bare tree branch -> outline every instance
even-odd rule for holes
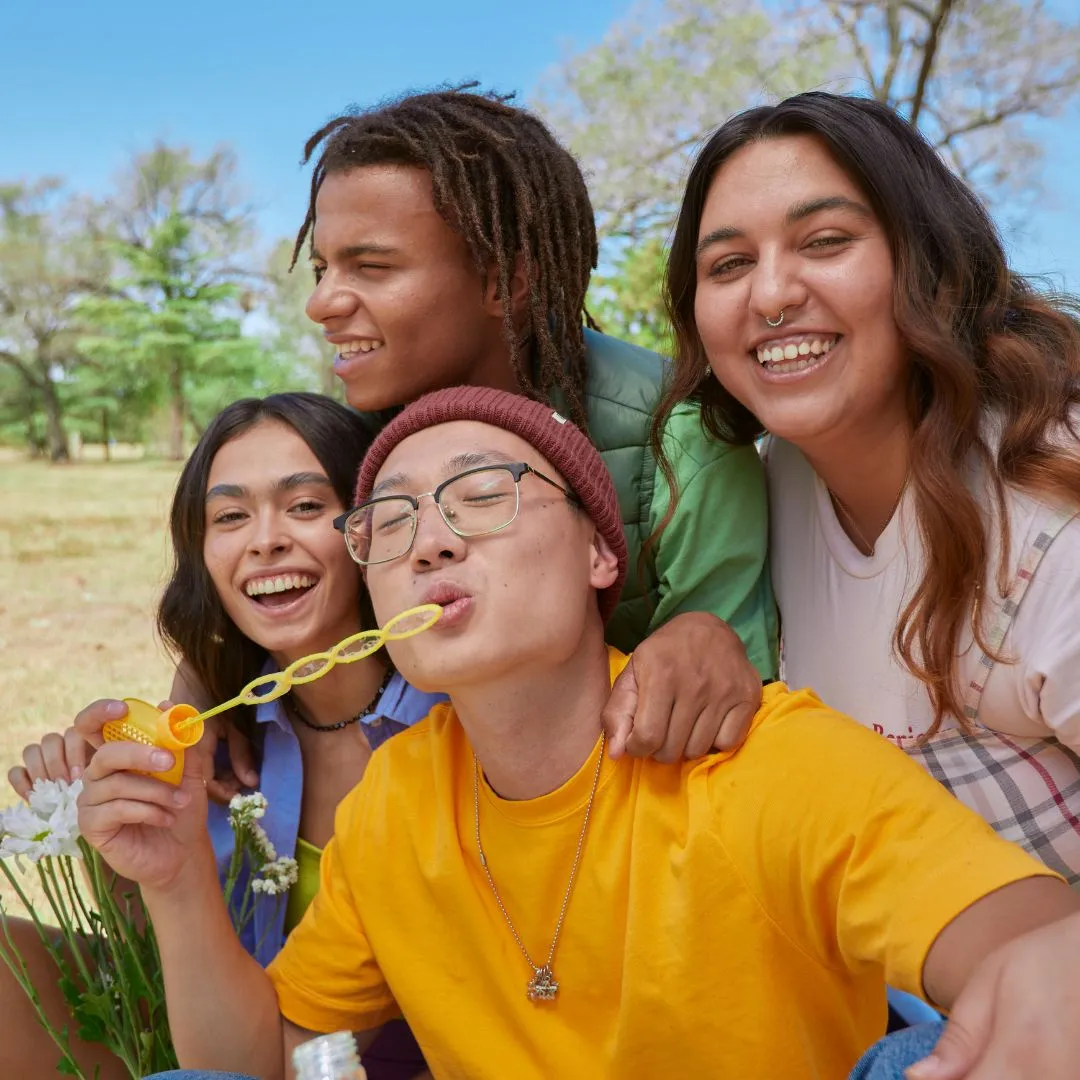
[[[928,24],[933,21],[934,16],[930,9],[912,0],[899,0],[899,7],[910,11],[923,21]]]
[[[30,366],[17,355],[6,350],[0,348],[0,362],[16,368],[25,380],[37,389],[41,389],[42,381]]]
[[[827,5],[830,12],[845,35],[860,66],[864,77],[868,83],[873,97],[880,100],[881,90],[877,80],[873,65],[858,32],[858,25],[859,13],[853,19],[849,20],[840,9],[842,5],[834,2]],[[848,4],[849,7],[860,7],[863,5],[856,5]]]
[[[992,112],[978,114],[959,126],[951,128],[936,144],[939,148],[953,146],[957,140],[980,130],[999,126],[1007,120],[1020,115],[1037,111],[1037,102],[1040,97],[1048,97],[1054,93],[1075,88],[1075,83],[1060,81],[1032,87],[1023,97],[1007,101]]]
[[[953,0],[939,0],[938,8],[930,22],[927,36],[922,49],[922,57],[914,91],[909,115],[910,123],[918,125],[928,83],[936,58],[942,35],[953,6]]]
[[[880,100],[888,101],[892,96],[897,72],[904,55],[906,43],[902,33],[902,23],[899,10],[895,2],[889,2],[886,7],[886,22],[888,37],[888,61],[881,85],[882,89]]]

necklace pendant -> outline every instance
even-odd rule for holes
[[[546,965],[535,970],[535,974],[528,984],[527,993],[528,999],[535,1002],[544,1001],[553,1001],[556,997],[559,987],[549,966]]]

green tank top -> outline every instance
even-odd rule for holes
[[[322,849],[317,847],[298,837],[296,843],[295,857],[298,870],[297,882],[291,887],[288,896],[284,925],[285,933],[289,934],[299,922],[316,894],[319,886]]]

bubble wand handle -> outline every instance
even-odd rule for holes
[[[196,744],[203,735],[205,721],[239,705],[256,705],[282,697],[294,686],[316,681],[326,675],[337,665],[351,663],[371,655],[387,642],[409,638],[431,627],[441,617],[442,609],[440,605],[427,604],[409,609],[392,618],[380,629],[364,631],[345,638],[328,651],[309,655],[295,661],[282,671],[258,677],[250,682],[233,698],[200,713],[190,705],[179,704],[163,712],[138,699],[124,699],[129,711],[125,719],[106,722],[102,733],[106,741],[135,741],[172,751],[175,760],[173,767],[165,772],[146,774],[179,785],[184,769],[184,750]]]
[[[101,731],[105,741],[130,741],[169,750],[174,756],[174,765],[166,771],[143,773],[175,785],[179,784],[184,771],[184,751],[197,743],[202,736],[204,728],[202,719],[194,707],[184,704],[175,705],[164,711],[138,699],[124,698],[129,711],[124,718],[107,722]]]

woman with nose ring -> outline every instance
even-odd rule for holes
[[[862,98],[810,93],[735,116],[715,132],[693,165],[675,232],[665,285],[676,336],[675,374],[656,423],[680,400],[697,400],[715,438],[745,444],[767,433],[772,572],[782,618],[784,671],[790,685],[809,687],[907,752],[996,828],[1075,884],[1080,880],[1080,335],[1075,299],[1045,295],[1009,268],[996,229],[978,199],[946,166],[916,130],[885,106]]]

